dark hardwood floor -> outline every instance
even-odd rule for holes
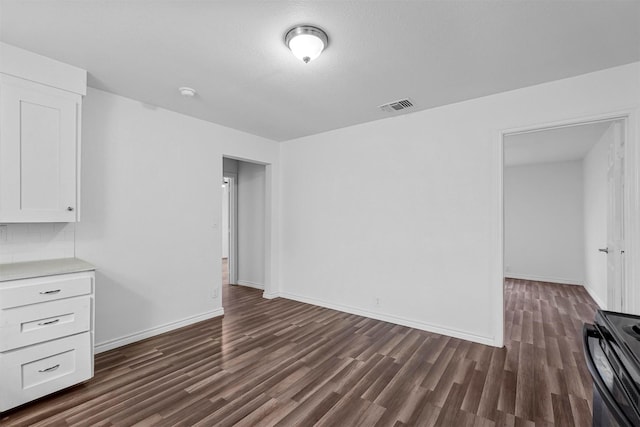
[[[312,425],[337,426],[591,426],[591,381],[584,362],[579,339],[582,323],[593,319],[595,304],[581,287],[509,279],[505,282],[507,333],[507,347],[500,349],[283,299],[264,300],[258,290],[236,286],[223,286],[225,317],[199,323],[96,356],[96,377],[84,384],[1,415],[0,424],[52,426],[78,425],[105,426],[154,425],[245,426],[256,425],[307,426]]]

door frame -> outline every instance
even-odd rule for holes
[[[495,218],[493,230],[494,239],[494,251],[497,255],[493,269],[493,278],[495,297],[494,323],[495,331],[494,342],[497,347],[504,347],[505,317],[504,276],[504,138],[509,135],[587,124],[597,122],[619,120],[623,121],[625,141],[624,155],[625,175],[624,179],[625,189],[624,197],[625,245],[625,258],[629,261],[624,263],[625,286],[623,291],[626,304],[624,311],[640,315],[640,285],[637,284],[640,277],[640,151],[637,146],[638,122],[638,108],[630,109],[558,121],[499,130],[495,138],[494,151],[495,166],[494,183],[494,200]]]
[[[229,237],[229,255],[228,259],[229,279],[230,284],[237,284],[237,264],[238,264],[237,241],[237,173],[227,172],[223,172],[223,178],[229,178]]]

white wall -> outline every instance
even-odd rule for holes
[[[222,313],[220,293],[214,298],[214,291],[221,287],[221,204],[222,156],[227,155],[269,163],[271,176],[278,178],[278,144],[261,138],[90,88],[83,107],[82,193],[82,220],[76,228],[76,256],[96,265],[96,342],[100,351],[178,326]],[[270,262],[277,263],[277,221],[278,189],[276,185],[269,193],[268,232],[273,235]],[[268,267],[267,287],[277,287],[278,268]]]
[[[584,218],[585,262],[586,266],[585,273],[585,285],[594,299],[602,308],[606,308],[607,300],[607,256],[597,250],[607,246],[607,225],[608,187],[607,183],[609,146],[613,138],[613,125],[611,125],[583,160],[584,188]]]
[[[582,160],[564,162],[544,163],[507,167],[504,173],[504,250],[505,276],[510,277],[559,283],[584,284],[585,257],[584,250],[583,181]],[[509,138],[505,138],[505,151],[508,150]]]
[[[241,161],[238,166],[238,178],[237,182],[238,194],[237,213],[238,223],[237,227],[238,253],[238,284],[264,289],[265,245],[264,237],[265,224],[264,220],[265,208],[265,166]]]
[[[585,117],[638,106],[640,99],[640,62],[598,72],[315,135],[283,143],[281,148],[282,174],[282,296],[333,307],[487,343],[501,343],[502,326],[501,319],[502,267],[499,256],[499,174],[501,162],[497,144],[499,131]]]

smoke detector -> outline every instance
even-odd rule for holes
[[[408,98],[403,99],[391,102],[378,106],[379,109],[385,112],[389,112],[391,113],[403,110],[414,107],[413,102]]]
[[[193,89],[189,87],[181,87],[178,89],[181,95],[185,97],[193,97],[196,95],[196,91]]]

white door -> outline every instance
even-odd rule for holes
[[[78,132],[79,95],[27,81],[3,75],[0,81],[0,181],[0,222],[72,222],[76,220],[76,156]]]
[[[613,138],[609,148],[608,181],[607,238],[607,249],[600,249],[607,252],[607,309],[615,311],[627,311],[624,298],[625,290],[624,263],[624,144],[623,126],[621,122],[613,122]]]

